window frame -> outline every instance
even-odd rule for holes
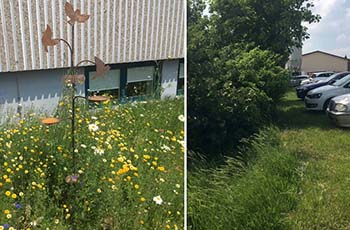
[[[147,95],[139,95],[131,96],[125,95],[127,101],[135,101],[146,99],[149,97],[151,97],[154,92],[154,85],[156,70],[156,63],[154,63],[151,65],[133,66],[128,66],[126,69],[126,81],[125,90],[127,95],[128,80],[128,69],[143,67],[153,67],[153,73],[152,78],[151,80],[137,81],[138,83],[141,82],[150,82],[151,86],[151,90],[150,95],[146,94]],[[134,82],[129,82],[132,83],[136,83]]]
[[[133,98],[133,100],[129,100],[127,96],[127,72],[128,68],[142,67],[149,66],[153,66],[154,68],[154,73],[152,81],[152,92],[154,92],[154,84],[157,65],[156,61],[145,61],[141,62],[127,63],[111,64],[107,64],[109,65],[111,70],[119,69],[120,71],[120,80],[119,97],[118,102],[123,103],[125,102],[143,99],[142,95],[138,98]],[[89,88],[90,84],[89,73],[95,71],[96,71],[96,66],[85,66],[84,69],[84,74],[87,80],[85,82],[85,95],[89,95]],[[136,97],[138,96],[133,96]]]
[[[177,80],[176,95],[184,95],[185,81],[186,74],[185,73],[185,68],[184,59],[180,59],[179,61],[178,68]],[[180,67],[182,63],[183,65],[184,70],[184,74],[183,81],[184,79],[183,89],[179,89],[180,75]]]

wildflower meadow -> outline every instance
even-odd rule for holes
[[[183,229],[184,225],[184,140],[184,99],[180,98],[169,100],[140,102],[117,105],[109,100],[101,105],[81,103],[75,111],[76,117],[75,144],[76,165],[73,165],[70,123],[69,115],[72,111],[62,112],[66,106],[63,100],[59,105],[58,114],[60,122],[54,125],[41,124],[39,115],[30,114],[20,119],[14,124],[6,124],[0,130],[0,230],[44,229],[51,230],[84,229]]]

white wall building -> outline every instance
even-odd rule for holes
[[[302,62],[302,48],[294,47],[292,49],[291,55],[290,53],[289,59],[287,63],[287,69],[288,69],[292,72],[301,72]]]
[[[343,57],[328,53],[321,51],[315,51],[313,52],[307,53],[302,55],[302,71],[308,74],[309,73],[319,72],[324,71],[332,71],[336,72],[349,71],[350,69],[350,61],[347,57]]]
[[[160,81],[163,88],[161,97],[163,98],[183,92],[184,80],[184,42],[185,28],[184,24],[185,14],[185,1],[159,0],[69,0],[75,9],[81,9],[82,14],[89,14],[91,18],[85,23],[76,24],[74,28],[74,64],[84,59],[94,60],[95,55],[112,67],[106,76],[96,79],[91,78],[96,67],[87,64],[78,69],[86,76],[85,84],[79,86],[78,93],[82,95],[107,93],[113,95],[118,101],[133,100],[149,96],[153,93],[153,87],[157,67],[160,71]],[[41,38],[47,24],[52,28],[53,38],[63,38],[68,41],[72,41],[72,32],[66,23],[67,19],[64,8],[65,0],[18,0],[10,1],[0,0],[0,66],[0,116],[4,119],[6,113],[20,111],[25,113],[31,110],[47,113],[53,113],[61,96],[63,82],[62,77],[66,73],[70,62],[68,49],[63,42],[53,47],[48,48],[48,53],[44,52]]]

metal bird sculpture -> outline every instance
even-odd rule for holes
[[[94,77],[92,78],[93,80],[97,78],[96,77],[105,75],[110,69],[110,66],[109,65],[105,65],[105,64],[102,60],[95,56],[96,69],[96,73]]]
[[[70,25],[73,25],[75,22],[82,23],[86,22],[89,18],[91,16],[86,14],[81,14],[81,13],[80,9],[76,9],[74,12],[74,9],[72,5],[70,3],[66,2],[65,5],[65,11],[67,15],[70,19],[68,22]]]
[[[44,48],[45,52],[48,52],[48,46],[53,46],[57,45],[60,41],[59,39],[52,39],[52,31],[49,25],[47,25],[46,30],[43,32],[42,41]]]

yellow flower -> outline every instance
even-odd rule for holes
[[[102,191],[99,187],[97,190],[98,193],[101,193]]]
[[[127,173],[130,169],[128,165],[123,165],[122,169],[120,169],[117,171],[117,175],[121,175]]]
[[[118,162],[123,163],[124,162],[124,158],[121,156],[117,158]]]
[[[12,217],[12,215],[10,214],[8,214],[6,215],[7,219],[11,219]]]
[[[10,211],[6,209],[5,211],[4,209],[4,213],[5,215],[10,214]]]
[[[137,184],[134,185],[135,189],[139,189],[141,187]]]
[[[6,191],[5,194],[6,196],[10,196],[11,194],[11,192],[10,191]]]
[[[18,198],[16,197],[18,196],[14,193],[10,196],[14,199]]]
[[[162,172],[165,171],[165,167],[161,166],[160,166],[156,168],[158,169],[158,170]]]
[[[141,202],[145,202],[147,200],[143,197],[140,198]]]

